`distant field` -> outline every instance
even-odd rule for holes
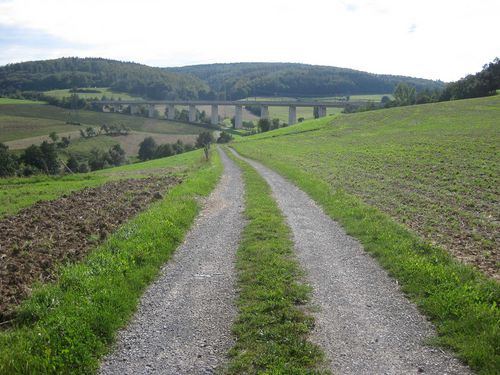
[[[499,177],[500,161],[498,150],[500,143],[500,96],[399,108],[339,116],[333,120],[326,119],[258,135],[234,145],[245,154],[278,165],[294,166],[326,181],[335,189],[341,189],[380,209],[424,238],[447,249],[453,254],[467,262],[478,265],[487,273],[498,276],[500,261],[499,215],[500,209]]]
[[[44,102],[38,101],[16,99],[6,98],[0,97],[0,105],[5,104],[44,104]]]
[[[135,96],[131,96],[130,94],[111,91],[109,88],[87,88],[85,89],[99,91],[98,93],[87,93],[77,92],[76,94],[80,97],[86,99],[91,99],[96,98],[101,99],[103,95],[107,97],[109,101],[110,100],[116,100],[120,99],[124,100],[141,99],[140,97]],[[68,89],[63,89],[61,90],[55,90],[45,91],[44,94],[50,96],[60,99],[71,96],[73,93]]]
[[[58,133],[76,132],[88,126],[95,126],[99,127],[103,124],[112,125],[123,125],[135,131],[142,132],[175,135],[196,135],[208,129],[206,127],[164,120],[119,114],[88,111],[72,111],[58,107],[48,105],[28,104],[2,104],[0,108],[0,142],[4,142],[39,136],[45,136],[54,131]],[[79,122],[82,126],[66,124],[66,121]]]

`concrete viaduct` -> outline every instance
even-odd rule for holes
[[[317,107],[319,117],[326,117],[326,109],[330,107],[341,108],[348,106],[362,106],[367,104],[367,102],[355,101],[299,101],[287,101],[283,100],[277,101],[258,101],[254,100],[234,101],[220,101],[198,100],[180,101],[182,100],[168,101],[123,101],[97,101],[93,103],[103,108],[108,107],[113,107],[117,112],[125,106],[129,106],[131,115],[138,114],[140,106],[147,106],[149,117],[154,117],[155,105],[166,105],[167,109],[167,119],[171,120],[175,120],[175,106],[188,106],[189,110],[189,122],[196,123],[196,106],[211,106],[211,124],[216,125],[219,123],[218,106],[235,106],[235,129],[242,128],[243,110],[243,106],[260,106],[260,118],[269,118],[269,107],[289,107],[289,113],[288,124],[293,126],[297,121],[296,111],[297,107]]]

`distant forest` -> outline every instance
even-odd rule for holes
[[[175,68],[156,68],[134,63],[95,58],[62,58],[58,59],[11,64],[0,67],[0,96],[25,97],[46,99],[36,93],[56,89],[65,89],[107,87],[114,91],[127,93],[147,99],[159,100],[166,99],[224,99],[233,100],[256,96],[279,96],[298,97],[345,96],[357,94],[382,94],[393,93],[396,87],[404,85],[414,91],[413,95],[416,99],[409,100],[407,104],[475,97],[494,94],[500,87],[500,63],[498,58],[485,66],[481,72],[448,84],[437,81],[401,76],[373,74],[344,68],[288,63],[239,63],[200,65]]]
[[[128,93],[150,99],[193,99],[206,96],[210,91],[208,85],[194,76],[178,74],[140,64],[96,58],[62,58],[58,59],[10,64],[0,68],[0,95],[9,95],[21,91],[44,91],[56,89],[99,87],[108,87],[115,91]]]
[[[324,96],[333,96],[359,94],[373,94],[392,93],[398,83],[402,82],[414,86],[419,91],[440,89],[444,87],[444,82],[400,76],[372,74],[360,71],[342,68],[323,66],[288,63],[234,63],[230,64],[221,64],[199,65],[176,68],[166,68],[170,72],[191,74],[208,83],[211,89],[219,98],[238,99],[254,96],[287,96],[291,97]]]

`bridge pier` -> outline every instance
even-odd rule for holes
[[[136,105],[131,105],[133,104],[129,105],[130,110],[130,114],[132,115],[136,115],[138,112],[138,106]]]
[[[117,104],[119,105],[114,105],[113,108],[113,112],[118,113],[120,112],[120,109],[121,105]]]
[[[155,110],[155,106],[152,104],[151,103],[148,107],[148,117],[150,118],[154,118]]]
[[[323,117],[325,117],[327,115],[327,111],[325,106],[321,106],[319,107],[318,108],[318,114],[320,118]]]
[[[242,105],[236,105],[235,108],[235,129],[241,129],[242,127]]]
[[[175,118],[175,106],[172,104],[168,104],[167,109],[167,119],[170,120],[174,120]]]
[[[292,125],[296,123],[297,122],[296,115],[296,106],[289,106],[289,112],[288,121],[288,125]]]
[[[194,123],[196,122],[196,106],[194,105],[189,105],[189,122]]]
[[[211,125],[218,125],[219,121],[218,110],[218,105],[211,105]]]
[[[268,106],[266,105],[261,105],[261,113],[260,118],[263,119],[268,119],[269,117],[269,113]]]

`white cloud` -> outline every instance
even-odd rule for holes
[[[380,73],[400,74],[447,80],[452,80],[481,69],[482,65],[500,54],[500,46],[497,41],[497,16],[500,12],[500,4],[497,0],[455,1],[353,0],[345,1],[311,0],[307,1],[259,0],[248,2],[225,0],[199,1],[192,0],[174,1],[146,0],[141,1],[95,0],[78,1],[68,0],[12,0],[0,2],[0,24],[9,27],[28,27],[81,47],[59,49],[47,49],[45,55],[37,51],[32,58],[53,57],[68,53],[79,56],[99,56],[162,66],[182,65],[196,63],[248,61],[290,61],[346,67]],[[17,57],[11,51],[8,55],[13,61],[25,59],[30,52],[26,50]],[[7,60],[2,50],[2,63]]]

